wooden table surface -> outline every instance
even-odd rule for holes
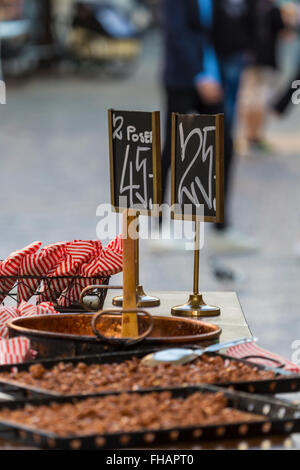
[[[204,301],[210,305],[221,307],[221,315],[217,317],[204,318],[206,321],[217,324],[222,328],[222,333],[220,339],[222,342],[238,338],[251,336],[251,332],[248,324],[237,296],[235,292],[208,292],[203,294]],[[147,294],[155,296],[159,298],[161,302],[160,306],[158,307],[146,309],[153,315],[160,315],[171,316],[171,307],[185,303],[189,297],[189,292],[159,292],[147,292]],[[111,308],[111,299],[116,295],[115,291],[110,290],[106,300],[104,308]]]
[[[251,336],[251,331],[247,322],[236,293],[232,292],[208,292],[203,294],[204,301],[208,304],[221,307],[221,315],[218,317],[212,317],[206,320],[221,326],[222,330],[220,341],[226,341],[247,336]],[[235,440],[230,440],[214,442],[196,443],[182,443],[176,446],[156,446],[155,449],[170,450],[174,449],[189,450],[216,449],[300,449],[300,434],[294,434],[289,436],[270,436],[262,438]],[[159,297],[162,305],[148,310],[154,315],[171,315],[170,311],[171,307],[185,303],[188,299],[189,293],[185,292],[147,292],[147,294]],[[0,439],[0,450],[32,449],[32,447],[20,446]],[[109,291],[104,308],[110,308],[112,296],[116,295],[116,291]],[[286,395],[284,399],[296,399],[295,395],[291,396]]]

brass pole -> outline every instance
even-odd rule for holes
[[[185,304],[173,307],[171,310],[171,314],[175,316],[188,317],[193,317],[197,318],[204,317],[216,316],[220,315],[220,308],[218,307],[206,305],[203,299],[202,294],[199,293],[199,272],[200,250],[200,221],[196,219],[195,222],[195,229],[194,252],[194,267],[193,290],[193,294],[190,295],[188,300]]]
[[[124,211],[122,218],[123,254],[123,308],[126,312],[126,313],[122,313],[122,337],[127,337],[132,338],[138,336],[138,320],[136,310],[137,307],[136,302],[136,281],[135,276],[136,270],[134,265],[136,253],[135,255],[136,245],[135,240],[130,237],[129,226],[135,221],[135,216],[129,216],[128,211]],[[128,314],[127,311],[130,312],[131,308],[133,312]]]
[[[137,229],[136,247],[136,257],[135,261],[136,271],[136,288],[138,287],[139,283],[139,215],[140,215],[138,211],[136,216],[137,218],[137,224],[136,231]]]
[[[135,275],[136,295],[137,307],[154,307],[160,305],[160,300],[156,297],[148,295],[144,292],[143,286],[139,284],[139,231],[140,227],[139,222],[139,217],[140,213],[138,211],[136,214],[137,219],[136,230],[138,235],[134,241],[135,243]],[[113,297],[113,305],[118,306],[123,306],[123,296]]]
[[[194,258],[194,284],[193,291],[194,295],[198,295],[199,293],[199,271],[200,251],[200,222],[199,220],[195,220],[195,237]]]

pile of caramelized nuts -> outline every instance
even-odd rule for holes
[[[119,363],[107,364],[87,364],[80,362],[74,365],[70,362],[60,362],[50,369],[46,369],[42,364],[38,363],[30,366],[29,371],[17,371],[15,367],[9,372],[0,373],[0,379],[8,380],[18,384],[54,392],[64,395],[89,394],[110,391],[136,391],[144,389],[163,388],[188,385],[209,384],[222,384],[230,382],[266,380],[275,378],[275,373],[270,370],[262,370],[256,367],[237,361],[232,360],[218,356],[204,355],[192,362],[182,365],[163,363],[150,367],[142,363],[141,359],[135,358]]]
[[[0,412],[0,420],[21,424],[26,427],[35,430],[47,431],[63,437],[150,430],[175,429],[185,427],[228,424],[255,421],[261,421],[265,419],[261,416],[227,407],[227,398],[220,392],[215,394],[197,392],[185,398],[173,398],[170,392],[154,392],[145,394],[132,394],[108,395],[104,397],[87,398],[73,403],[53,403],[46,405],[33,406],[27,403],[24,408],[11,410],[4,407]]]

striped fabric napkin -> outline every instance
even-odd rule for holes
[[[122,271],[123,263],[123,250],[121,234],[113,240],[105,247],[104,247],[98,252],[97,256],[87,262],[82,264],[79,271],[79,275],[91,278],[96,275],[100,274],[104,276],[110,276],[118,273]]]
[[[14,318],[22,316],[44,315],[57,314],[53,305],[49,301],[36,306],[22,301],[18,308],[12,307],[0,306],[0,364],[15,364],[23,362],[27,359],[31,359],[35,356],[35,352],[30,349],[30,340],[24,337],[19,337],[8,339],[8,332],[7,323]]]
[[[75,276],[83,277],[72,281],[72,286],[68,285],[61,294],[58,300],[58,304],[62,307],[68,307],[73,304],[77,303],[79,299],[81,291],[86,287],[92,284],[100,284],[102,280],[98,278],[93,279],[92,274],[97,275],[99,272],[92,271],[87,274],[87,267],[91,265],[101,254],[103,250],[102,243],[98,240],[97,242],[93,242],[94,244],[92,255],[87,258],[86,262],[85,260],[80,264],[76,264]]]
[[[0,339],[8,338],[8,332],[7,323],[11,320],[18,317],[24,316],[45,315],[56,314],[58,313],[51,302],[45,302],[35,306],[26,302],[22,301],[18,307],[0,306]]]
[[[247,356],[260,356],[260,358],[249,358],[249,361],[254,362],[258,364],[264,365],[272,367],[278,367],[275,363],[267,359],[270,358],[284,364],[284,369],[291,372],[300,373],[300,367],[292,362],[276,354],[262,348],[255,343],[247,343],[239,345],[228,348],[225,352],[227,355],[236,358],[241,358],[239,359],[247,358]]]
[[[13,252],[10,256],[0,263],[0,305],[17,282],[17,305],[22,301],[27,302],[38,290],[37,304],[44,302],[55,302],[62,307],[67,307],[78,302],[81,290],[89,285],[101,283],[101,278],[109,277],[122,271],[123,260],[122,237],[118,236],[104,248],[100,240],[79,240],[59,242],[41,248],[41,242],[34,242],[21,250]],[[19,279],[1,279],[1,276],[19,276]]]
[[[20,250],[14,252],[9,255],[4,261],[0,262],[0,276],[17,276],[19,271],[20,266],[24,257],[28,255],[31,255],[37,252],[41,246],[42,243],[40,241],[36,241],[27,246]],[[16,279],[0,279],[0,304],[11,290],[16,283]]]
[[[123,249],[121,236],[119,235],[104,248],[98,241],[98,245],[94,245],[93,253],[86,259],[76,265],[75,274],[86,279],[75,280],[71,289],[67,285],[58,300],[58,305],[61,307],[67,307],[77,302],[78,302],[80,294],[83,288],[87,287],[88,285],[101,283],[101,281],[93,276],[100,276],[107,277],[118,273],[122,271],[123,261]]]
[[[24,256],[21,262],[18,273],[19,276],[35,276],[35,278],[24,278],[18,285],[17,300],[18,306],[21,301],[27,301],[34,295],[40,284],[39,276],[41,277],[46,276],[53,267],[62,259],[63,253],[62,247],[59,245],[55,245],[38,253],[30,254]]]
[[[57,299],[56,290],[58,287],[53,285],[55,281],[55,279],[49,283],[43,281],[39,289],[39,295],[37,298],[37,304],[41,303],[45,301],[55,302]],[[65,241],[66,242],[59,242],[46,246],[42,248],[41,252],[46,252],[54,247],[59,246],[62,252],[61,257],[51,268],[47,273],[47,277],[52,278],[57,271],[58,267],[62,262],[66,255],[66,247],[69,242]]]
[[[110,276],[111,275],[116,274],[122,270],[123,266],[123,249],[122,236],[120,235],[110,242],[104,250],[104,255],[100,261],[101,265],[101,272],[105,273]]]
[[[95,245],[93,241],[77,240],[73,240],[75,241],[66,243],[64,250],[64,254],[61,260],[53,268],[49,270],[47,275],[49,278],[62,277],[66,277],[61,279],[52,279],[50,290],[56,291],[55,292],[56,299],[52,299],[54,300],[58,299],[65,290],[67,290],[70,284],[71,280],[68,276],[75,276],[81,264],[83,263],[95,254]],[[43,295],[48,294],[45,291]]]
[[[7,340],[0,340],[0,364],[3,365],[18,364],[23,362],[28,359],[28,360],[32,359],[30,348],[30,340],[24,337],[18,337]]]

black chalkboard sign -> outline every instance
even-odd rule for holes
[[[181,115],[173,112],[172,120],[172,218],[194,220],[198,218],[208,222],[222,222],[224,217],[224,115]]]
[[[161,161],[160,138],[160,112],[154,112],[124,111],[109,110],[108,115],[109,132],[110,154],[111,200],[112,205],[117,211],[121,211],[125,209],[137,209],[138,212],[147,214],[156,213],[158,207],[161,203]]]

